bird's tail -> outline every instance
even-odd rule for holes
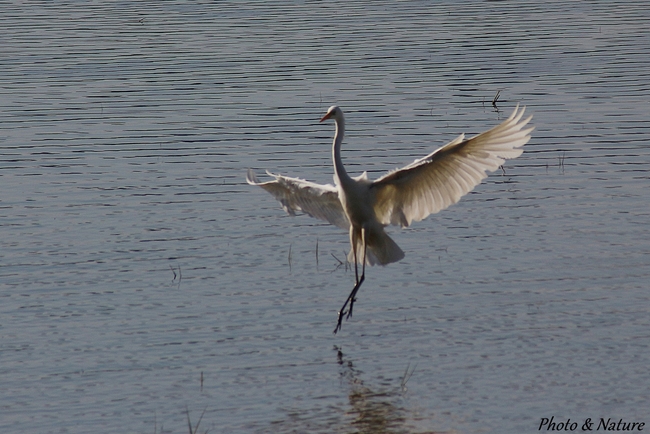
[[[369,265],[386,265],[390,263],[396,262],[404,258],[405,254],[392,238],[381,228],[366,230],[366,242],[367,246],[366,257],[366,263]],[[357,262],[361,263],[363,259],[363,245],[361,241],[361,237],[359,232],[356,242],[351,243],[357,247]],[[348,261],[354,264],[355,260],[352,250],[348,255]]]

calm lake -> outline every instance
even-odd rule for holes
[[[553,1],[163,2],[7,2],[2,2],[0,24],[0,431],[4,433],[188,433],[188,423],[205,433],[536,433],[544,418],[581,425],[589,418],[650,424],[650,16],[646,2]],[[336,314],[354,284],[354,272],[342,262],[350,245],[346,232],[307,216],[289,217],[269,194],[244,182],[248,167],[330,184],[333,124],[317,122],[332,103],[346,111],[347,132],[341,155],[352,176],[367,170],[371,179],[423,156],[462,133],[474,135],[502,122],[519,102],[537,127],[522,156],[508,162],[457,204],[404,230],[388,229],[407,256],[399,263],[369,268],[352,317],[335,336]]]

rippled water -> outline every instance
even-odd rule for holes
[[[447,432],[470,433],[536,432],[541,419],[621,418],[648,424],[650,231],[649,204],[650,10],[640,2],[294,2],[7,2],[0,13],[0,358],[0,431],[5,432],[55,433],[187,433],[187,415],[200,432]],[[453,207],[393,236],[408,256],[396,265],[369,269],[354,315],[339,335],[332,335],[337,311],[351,287],[354,275],[337,261],[348,247],[346,233],[306,217],[289,218],[268,194],[243,182],[249,166],[330,183],[332,126],[317,123],[328,106],[336,102],[346,111],[348,132],[342,155],[351,173],[367,170],[371,177],[412,161],[463,132],[473,135],[501,121],[519,101],[533,115],[536,129],[526,151]],[[499,90],[498,112],[490,104]]]

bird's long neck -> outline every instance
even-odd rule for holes
[[[336,129],[333,143],[332,154],[335,172],[335,174],[340,183],[351,180],[344,167],[341,158],[341,145],[343,140],[345,129],[345,123],[344,119],[342,116],[335,118]]]

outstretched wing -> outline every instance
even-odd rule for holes
[[[267,174],[274,177],[275,181],[260,182],[253,171],[249,168],[246,179],[249,184],[259,186],[270,193],[281,203],[283,208],[288,214],[295,216],[296,211],[302,211],[313,217],[326,221],[345,230],[349,230],[350,224],[340,202],[337,189],[332,185],[321,185],[296,178],[292,178],[273,174],[267,171]]]
[[[413,221],[419,221],[452,205],[469,192],[487,176],[486,171],[495,171],[506,159],[517,158],[523,151],[522,146],[528,142],[533,127],[523,129],[533,116],[521,120],[525,110],[517,106],[510,117],[498,126],[469,139],[464,140],[464,134],[428,155],[401,169],[391,172],[375,181],[371,187],[375,195],[375,213],[380,223],[407,226]]]

